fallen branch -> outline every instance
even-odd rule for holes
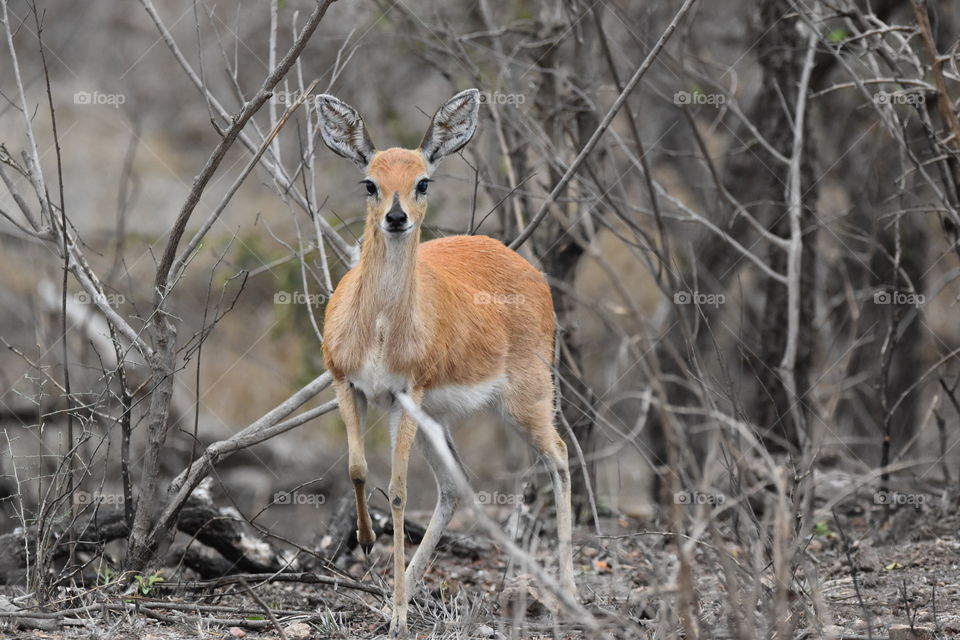
[[[52,554],[51,560],[66,557],[70,551],[68,541],[73,540],[75,545],[75,552],[96,552],[108,542],[126,537],[129,533],[122,510],[105,513],[96,512],[79,517],[71,527],[62,527],[52,532],[47,553]],[[17,528],[11,533],[0,535],[0,584],[11,584],[20,580],[23,570],[36,564],[36,543],[38,539],[37,527]]]
[[[474,541],[468,538],[451,534],[444,532],[441,536],[437,545],[438,550],[446,550],[459,557],[477,559],[491,550],[488,545]],[[392,515],[374,508],[369,510],[375,529],[379,528],[378,535],[381,533],[393,536],[393,530]],[[404,533],[407,540],[414,544],[419,544],[426,532],[426,527],[405,518],[404,523]]]
[[[114,603],[103,602],[54,612],[35,612],[27,610],[12,611],[7,607],[0,611],[0,620],[25,628],[52,631],[63,625],[79,626],[88,624],[90,620],[78,619],[71,616],[96,614],[106,611],[122,612],[134,614],[139,613],[167,624],[186,623],[194,626],[198,623],[243,627],[256,630],[266,630],[278,624],[276,620],[260,620],[243,614],[262,616],[263,610],[258,607],[234,607],[168,602],[125,598],[126,602]],[[302,621],[322,619],[323,615],[314,612],[295,610],[272,610],[273,616],[279,615],[288,618],[294,617]],[[187,615],[187,612],[219,612],[233,614],[241,617],[231,618],[208,617],[197,615]],[[168,615],[160,612],[163,608],[175,613]]]
[[[320,552],[331,562],[336,562],[357,547],[355,498],[351,495],[344,497],[339,504],[332,519],[327,533],[321,541]],[[491,550],[488,544],[465,537],[445,532],[441,535],[436,549],[448,551],[456,556],[475,560]],[[371,508],[369,510],[375,534],[392,536],[393,532],[392,516],[386,512]],[[404,535],[411,544],[419,544],[422,540],[427,528],[405,517],[404,522]]]
[[[267,583],[286,582],[308,584],[321,584],[336,588],[342,588],[360,591],[382,596],[386,595],[380,588],[372,585],[348,579],[323,576],[307,572],[282,573],[251,573],[230,575],[210,580],[182,581],[167,581],[153,586],[161,590],[174,590],[179,589],[202,590],[242,583]]]

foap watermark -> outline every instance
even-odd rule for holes
[[[524,503],[522,494],[512,494],[508,493],[480,491],[476,493],[475,498],[477,505],[513,506]]]
[[[308,305],[316,305],[326,303],[328,299],[327,295],[320,293],[306,293],[299,291],[279,291],[274,294],[274,304],[278,304],[287,305],[291,304]]]
[[[526,96],[521,93],[505,93],[497,91],[492,92],[486,91],[480,91],[479,99],[481,104],[511,105],[516,106],[523,105],[526,100]]]
[[[881,91],[874,95],[874,102],[879,105],[891,104],[892,105],[904,105],[919,106],[924,104],[926,100],[926,94],[917,92],[894,92],[892,93]]]
[[[876,290],[873,299],[875,305],[906,305],[919,307],[925,304],[925,296],[919,293],[894,290]]]
[[[273,495],[273,504],[284,505],[306,505],[318,507],[326,503],[326,494],[295,491],[289,492],[278,492]]]
[[[498,304],[501,305],[520,305],[525,303],[525,296],[521,294],[485,292],[478,292],[474,294],[474,303],[480,305]]]
[[[103,297],[108,305],[112,306],[125,304],[126,300],[124,295],[117,293],[106,293]],[[96,299],[87,292],[79,292],[74,296],[74,300],[77,304],[84,305],[96,305]]]
[[[122,505],[125,501],[123,494],[77,491],[73,495],[73,500],[76,505],[80,506],[97,505],[95,504],[106,505]]]
[[[718,106],[726,103],[726,97],[724,94],[712,93],[706,93],[699,91],[690,92],[684,91],[678,91],[674,94],[673,101],[675,105],[709,105]]]
[[[716,506],[724,503],[726,498],[723,494],[717,493],[711,493],[695,491],[691,492],[683,491],[674,493],[674,500],[675,504],[686,505],[712,505]]]
[[[81,105],[106,106],[111,106],[117,108],[126,102],[125,94],[119,93],[105,93],[98,91],[88,92],[90,91],[79,91],[74,94],[73,98],[74,104]]]
[[[919,493],[905,493],[886,491],[878,491],[874,493],[873,500],[874,504],[878,505],[901,506],[911,506],[918,508],[927,502],[927,495]]]
[[[702,293],[698,291],[675,291],[673,298],[675,304],[682,305],[694,304],[698,306],[711,306],[718,307],[725,304],[726,299],[724,294],[712,294]]]
[[[300,100],[303,95],[301,91],[286,91],[278,90],[273,93],[272,100],[278,104],[288,106],[296,104]],[[315,94],[309,94],[302,101],[307,102],[312,101],[314,109],[319,106],[319,95]]]

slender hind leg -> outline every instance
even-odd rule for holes
[[[445,531],[457,508],[460,498],[453,475],[430,440],[422,433],[418,433],[417,442],[433,472],[436,481],[438,494],[436,506],[425,533],[406,571],[406,591],[408,598],[412,598],[416,592],[441,535]],[[445,433],[446,442],[459,466],[461,462],[449,434]]]
[[[345,423],[348,443],[349,473],[355,491],[357,518],[357,537],[360,545],[367,553],[372,548],[375,538],[366,502],[365,487],[367,468],[364,451],[363,430],[366,420],[366,412],[367,406],[366,397],[352,388],[346,380],[335,380],[334,385],[341,416]]]
[[[556,430],[553,421],[553,401],[552,382],[545,390],[543,385],[533,394],[530,389],[508,389],[505,399],[507,410],[523,431],[529,435],[532,442],[542,454],[551,477],[556,507],[558,539],[559,580],[562,588],[575,600],[577,596],[572,557],[572,511],[571,487],[566,445]],[[531,403],[530,397],[537,398]]]
[[[554,429],[555,445],[548,450],[542,447],[548,469],[551,475],[556,506],[558,534],[559,573],[560,583],[565,592],[576,599],[577,595],[577,588],[575,583],[572,556],[572,506],[571,486],[566,445]]]

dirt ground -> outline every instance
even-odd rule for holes
[[[887,638],[893,625],[915,625],[919,637],[960,637],[960,518],[948,499],[932,497],[921,507],[904,506],[888,513],[879,505],[860,510],[855,503],[839,504],[803,538],[790,591],[796,638]],[[123,597],[101,592],[86,595],[83,602],[137,603],[141,611],[93,611],[70,619],[68,625],[44,630],[0,627],[0,637],[15,639],[93,638],[163,640],[178,638],[279,638],[263,609],[269,607],[289,638],[379,638],[387,635],[386,599],[381,595],[300,583],[251,584],[260,602],[235,585],[201,591],[167,588],[145,596]],[[441,553],[425,578],[428,590],[415,601],[410,612],[411,629],[418,638],[589,638],[579,621],[556,619],[550,612],[550,599],[527,577],[518,573],[506,555],[494,549],[474,560]],[[603,537],[593,536],[585,525],[578,529],[576,559],[581,600],[616,637],[690,637],[679,629],[661,622],[675,597],[676,547],[660,524],[624,517],[602,518]],[[732,527],[718,526],[713,534],[694,542],[687,539],[704,638],[739,637],[729,606],[729,579],[717,554],[724,553],[746,576],[764,552],[738,546]],[[369,557],[355,551],[344,564],[342,571],[362,583],[388,590],[391,570],[389,541],[379,541]],[[771,589],[768,577],[761,572],[759,581],[743,579],[741,593],[752,584],[758,589],[756,637],[769,637]],[[534,540],[538,558],[549,564],[552,556],[551,534]],[[170,583],[191,578],[187,572],[165,578]],[[23,594],[14,587],[4,587],[1,593],[10,597]]]

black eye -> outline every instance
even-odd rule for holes
[[[369,196],[377,196],[377,186],[373,181],[369,180],[365,180],[362,182],[366,185],[366,190]]]
[[[430,180],[426,179],[422,179],[416,184],[416,189],[417,193],[422,195],[426,194]]]

